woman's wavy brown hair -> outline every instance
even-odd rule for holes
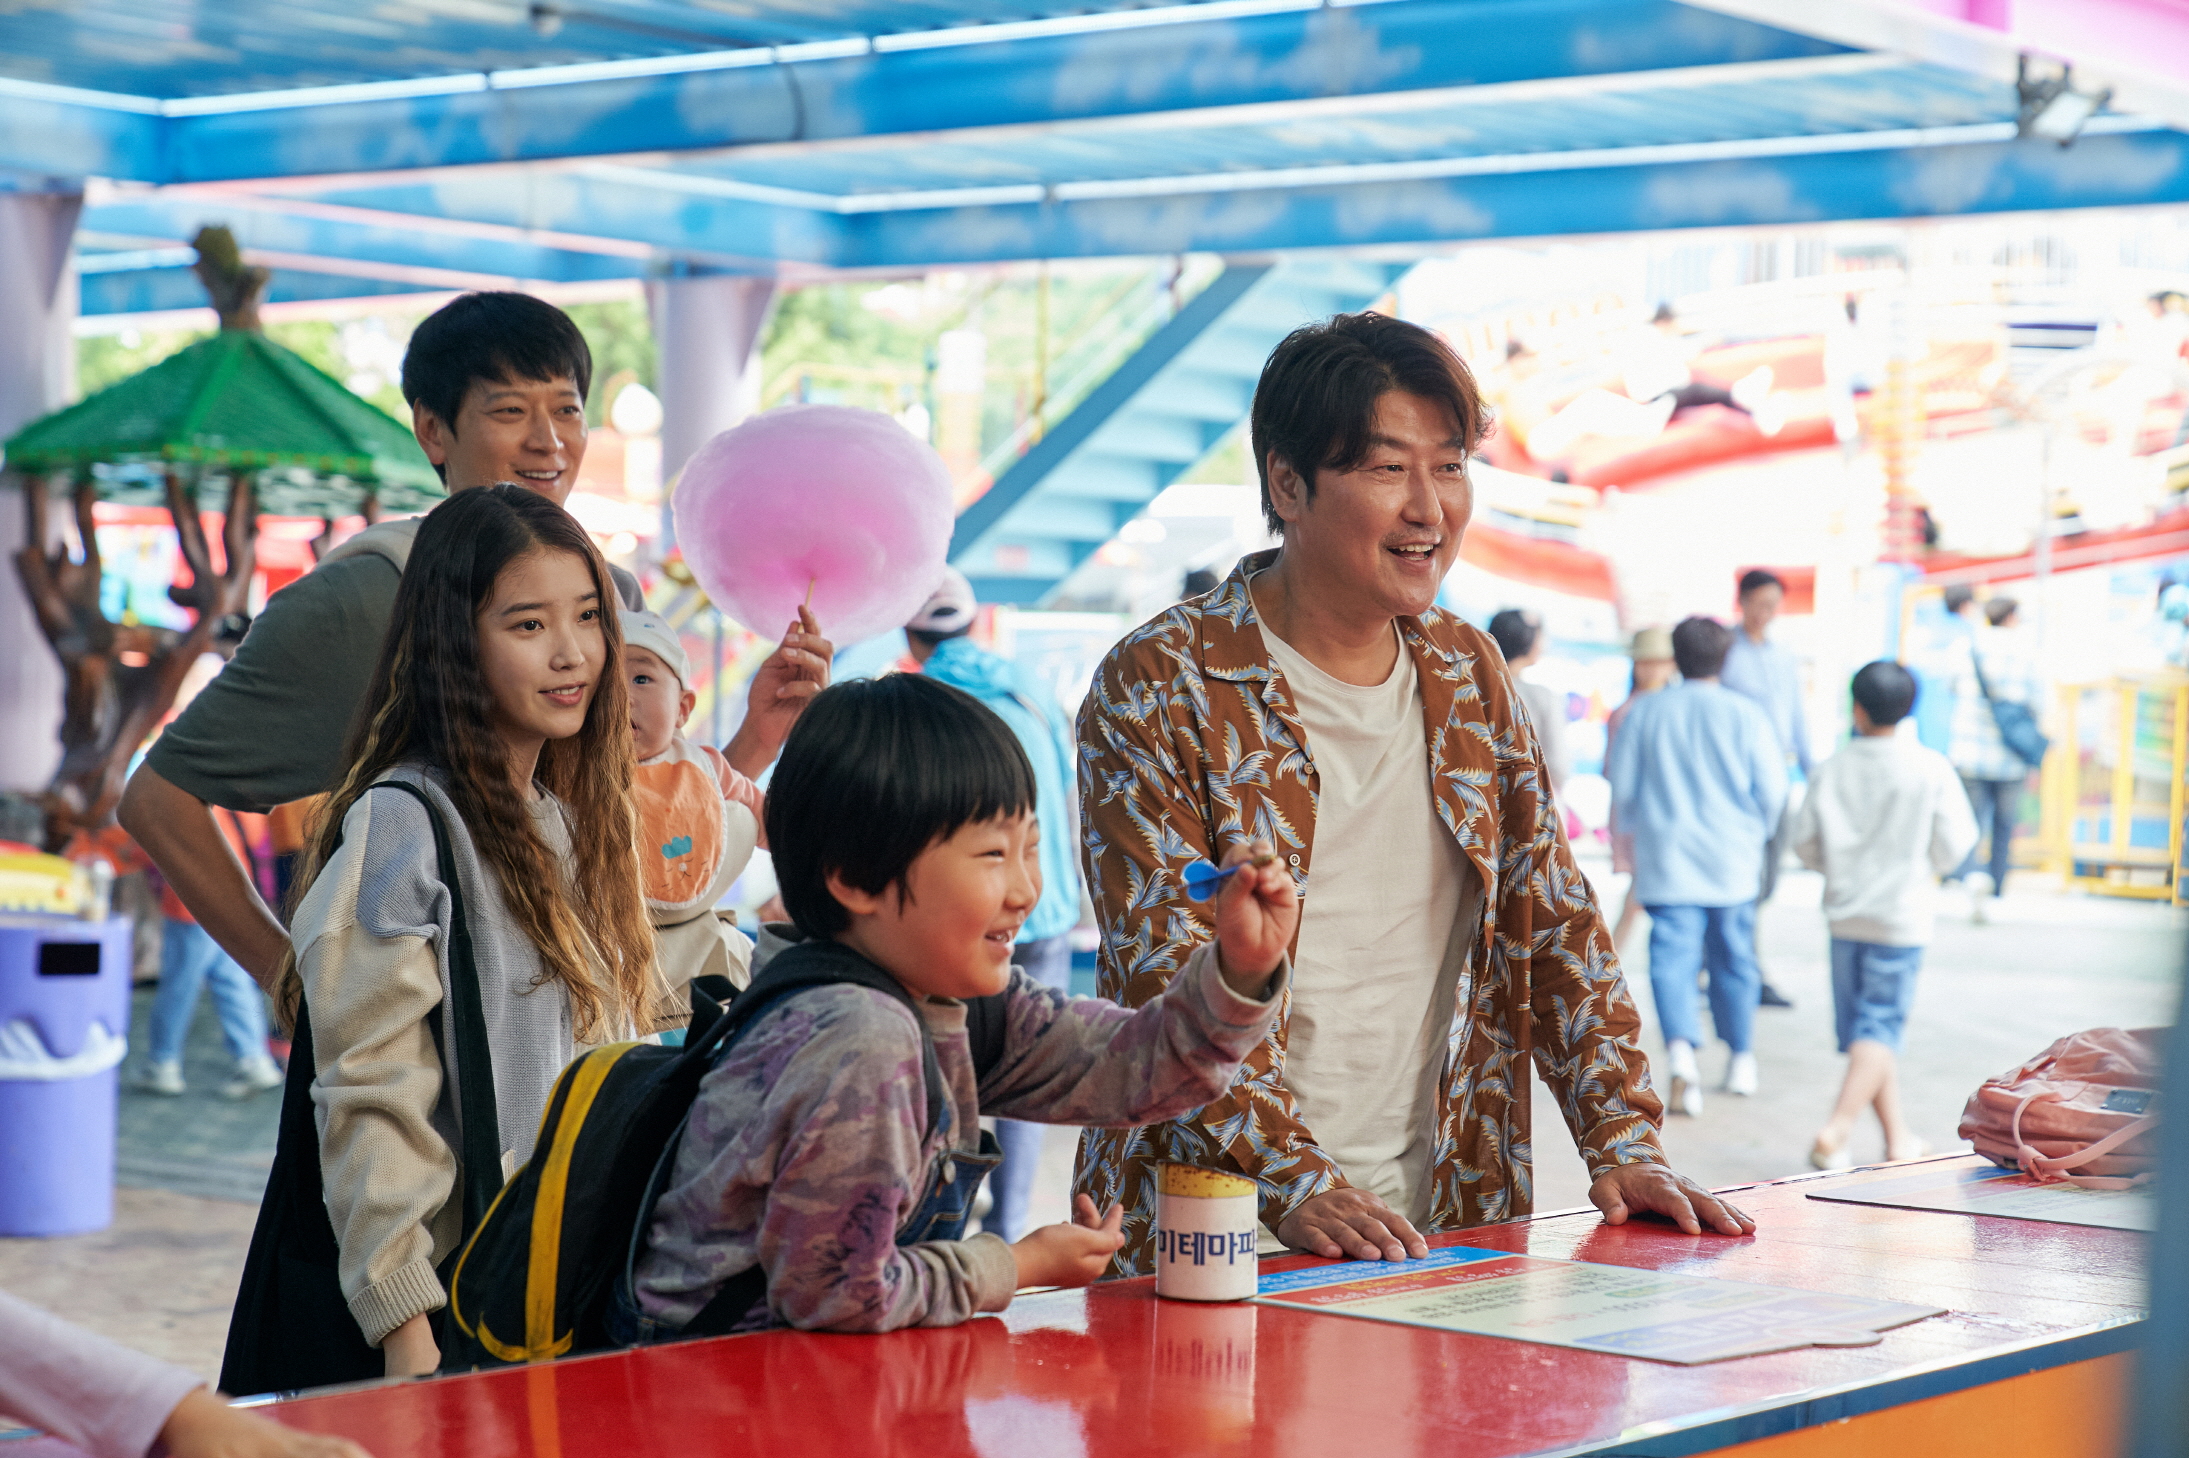
[[[654,940],[644,905],[632,793],[634,758],[615,589],[604,561],[580,525],[552,500],[523,487],[505,484],[459,491],[434,509],[417,530],[377,667],[349,734],[343,778],[320,811],[292,904],[297,904],[338,847],[345,813],[375,782],[404,762],[421,762],[433,770],[463,819],[480,859],[498,877],[504,903],[540,955],[546,980],[564,985],[578,1038],[592,1043],[656,1026],[666,993],[654,973]],[[543,550],[568,552],[584,559],[599,597],[605,654],[581,730],[542,747],[535,778],[567,807],[574,862],[567,884],[512,782],[503,748],[491,723],[491,698],[480,659],[478,618],[508,564]],[[292,1025],[302,989],[293,947],[283,964],[275,1001],[283,1022]]]

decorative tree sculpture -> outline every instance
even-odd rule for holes
[[[169,598],[197,615],[186,631],[112,623],[100,605],[101,564],[93,511],[98,492],[88,475],[74,486],[73,497],[78,552],[72,554],[66,542],[47,552],[49,493],[43,477],[24,481],[27,544],[17,555],[17,568],[42,630],[64,669],[63,757],[44,797],[47,848],[58,851],[78,832],[110,824],[133,752],[167,714],[189,669],[207,650],[227,654],[241,638],[254,566],[256,525],[250,476],[240,472],[232,478],[222,533],[225,561],[216,571],[203,518],[178,472],[166,478],[167,500],[191,583],[169,589]]]
[[[198,255],[192,269],[208,292],[222,330],[238,330],[256,333],[261,330],[259,307],[272,276],[270,269],[245,263],[230,229],[220,226],[202,227],[192,242]]]
[[[196,267],[221,318],[221,332],[88,399],[24,428],[5,446],[8,471],[21,480],[28,532],[15,564],[38,621],[65,672],[61,764],[43,797],[45,840],[58,851],[77,833],[111,824],[130,759],[170,710],[191,667],[205,652],[231,653],[247,627],[258,510],[332,519],[383,505],[393,511],[424,510],[444,491],[409,430],[258,331],[258,308],[271,274],[244,261],[228,229],[201,229]],[[180,630],[109,621],[101,610],[101,569],[94,510],[104,488],[93,471],[100,462],[155,466],[191,581],[168,590],[171,600],[195,613],[191,625]],[[199,489],[226,482],[221,561],[216,566]],[[75,545],[49,546],[49,513],[64,492],[73,500]]]

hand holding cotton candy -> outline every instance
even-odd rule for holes
[[[954,520],[951,478],[936,451],[878,412],[831,405],[794,405],[771,410],[711,439],[686,464],[674,494],[676,536],[692,574],[719,609],[761,636],[777,636],[808,598],[823,633],[845,645],[903,625],[921,606],[942,576]]]

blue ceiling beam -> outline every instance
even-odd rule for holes
[[[1507,174],[845,216],[834,265],[844,268],[936,266],[991,261],[1183,252],[1434,246],[1465,240],[1744,225],[1771,225],[2189,202],[2189,134],[2155,129],[2083,136],[2071,149],[2032,139],[1514,172]]]
[[[848,55],[844,46],[739,52],[645,64],[661,74],[624,74],[615,65],[435,80],[428,95],[363,94],[358,100],[207,110],[237,103],[201,97],[148,116],[63,99],[58,91],[0,84],[0,168],[167,183],[260,179],[697,150],[1083,120],[1206,108],[1840,54],[1845,47],[1666,0],[1390,0],[1204,19],[1191,18],[998,39],[900,38]]]
[[[328,195],[319,199],[390,214],[383,250],[438,256],[439,240],[402,226],[406,212],[496,228],[612,238],[727,268],[769,271],[780,262],[841,269],[919,268],[1049,258],[1358,247],[1428,248],[1474,239],[2189,202],[2189,135],[2156,129],[2087,133],[2072,147],[2006,139],[1774,153],[1768,140],[1740,156],[1571,168],[1547,153],[1541,170],[1183,194],[846,214],[665,190],[576,172],[442,179]],[[325,241],[293,251],[360,256],[330,223]],[[636,265],[617,259],[585,265],[605,275]],[[98,208],[85,226],[124,233]],[[187,237],[178,227],[153,236]]]
[[[840,249],[841,219],[836,215],[744,199],[669,190],[583,170],[542,170],[528,173],[498,172],[455,174],[314,194],[310,202],[384,215],[388,226],[401,231],[407,215],[477,224],[506,233],[538,233],[617,240],[739,271],[770,272],[782,261],[828,266]]]
[[[0,170],[53,178],[100,177],[155,180],[167,171],[163,151],[167,124],[148,104],[131,110],[112,104],[87,104],[79,94],[60,87],[17,87],[0,91]]]
[[[645,270],[645,249],[633,246],[616,253],[554,247],[515,236],[479,236],[440,225],[432,218],[370,220],[289,212],[260,199],[165,193],[101,203],[84,211],[81,227],[97,234],[186,242],[209,223],[229,226],[242,248],[260,253],[339,260],[362,267],[343,271],[368,274],[376,264],[416,287],[462,288],[515,280],[560,283],[590,282],[641,277]]]
[[[188,267],[166,267],[86,274],[81,278],[79,312],[85,316],[154,313],[208,307],[204,286]],[[422,284],[277,268],[266,296],[266,303],[321,302],[432,292]]]

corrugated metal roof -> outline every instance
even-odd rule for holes
[[[1160,127],[1097,121],[995,136],[890,138],[811,151],[780,148],[664,166],[666,172],[835,198],[1009,186],[1066,187],[1081,183],[1489,157],[1548,157],[1562,152],[1955,127],[2014,121],[2013,88],[1938,67],[1855,55],[1757,66],[1736,78],[1628,76],[1620,86],[1480,88],[1477,96],[1454,90],[1337,107],[1244,108],[1242,116],[1171,114]]]
[[[1005,0],[887,0],[883,3],[832,3],[828,0],[768,0],[757,4],[691,3],[683,0],[234,0],[70,0],[67,4],[0,7],[0,77],[152,98],[209,97],[256,91],[383,82],[469,73],[635,60],[1139,8],[1096,0],[1063,6]]]
[[[1922,63],[1735,14],[1716,0],[1223,0],[1161,7],[979,0],[40,0],[0,10],[0,186],[66,187],[88,175],[133,185],[93,201],[83,225],[138,250],[188,239],[203,222],[229,223],[245,247],[330,291],[344,272],[383,287],[460,287],[498,278],[570,284],[685,270],[818,271],[1126,254],[1436,246],[1470,238],[2103,205],[2189,198],[2189,137],[2138,117],[2097,116],[2072,152],[2016,135],[2017,95],[1996,67]],[[169,293],[119,266],[88,275],[87,308],[125,308]]]

